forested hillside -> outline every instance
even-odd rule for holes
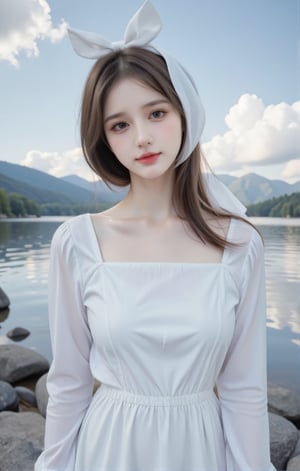
[[[273,198],[269,200],[256,204],[248,206],[247,214],[250,216],[269,217],[300,217],[300,192],[297,192],[290,195],[284,195],[277,198]]]

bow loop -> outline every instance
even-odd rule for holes
[[[73,48],[78,55],[90,59],[97,59],[107,54],[113,50],[113,46],[111,42],[102,37],[102,36],[95,33],[82,31],[68,28],[69,35]]]
[[[124,36],[124,44],[126,47],[131,46],[144,46],[149,44],[159,33],[161,29],[161,23],[160,18],[157,12],[150,2],[146,1],[130,20],[126,28]]]

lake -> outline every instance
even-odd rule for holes
[[[51,361],[51,352],[47,314],[47,277],[50,241],[55,230],[67,217],[44,217],[37,219],[0,220],[0,286],[10,298],[11,304],[9,311],[0,311],[0,344],[11,343],[5,334],[11,329],[17,326],[25,327],[31,332],[30,336],[18,343],[37,351]],[[265,241],[266,284],[267,290],[267,337],[268,359],[268,380],[273,383],[287,387],[300,395],[300,219],[252,218],[253,222],[258,225]]]

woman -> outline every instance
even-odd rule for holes
[[[119,204],[99,214],[78,216],[61,225],[52,240],[49,280],[50,300],[49,312],[53,359],[48,378],[49,403],[47,411],[45,449],[36,463],[35,471],[274,471],[270,461],[266,388],[265,308],[263,246],[259,233],[244,218],[244,207],[215,179],[206,177],[200,168],[199,140],[204,124],[204,112],[193,81],[179,63],[149,44],[160,30],[159,18],[150,3],[146,2],[129,23],[123,42],[111,43],[96,35],[73,30],[69,31],[74,49],[79,54],[97,60],[87,79],[82,103],[81,132],[84,155],[91,168],[109,184],[129,185],[129,193]],[[93,396],[94,377],[102,383]]]

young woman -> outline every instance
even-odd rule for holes
[[[49,310],[53,360],[48,377],[49,400],[47,413],[45,447],[35,466],[36,471],[273,471],[270,461],[266,387],[265,306],[263,244],[259,233],[244,217],[244,208],[216,178],[205,176],[200,167],[199,141],[204,122],[203,107],[191,78],[176,60],[154,48],[150,43],[160,29],[159,18],[150,3],[146,2],[129,23],[123,42],[111,43],[94,34],[69,30],[72,43],[77,53],[97,60],[87,79],[82,104],[81,129],[83,151],[89,165],[108,184],[129,185],[129,193],[119,204],[99,214],[78,216],[61,225],[53,237],[49,278],[50,303]],[[93,396],[93,387],[95,377],[101,384]]]

